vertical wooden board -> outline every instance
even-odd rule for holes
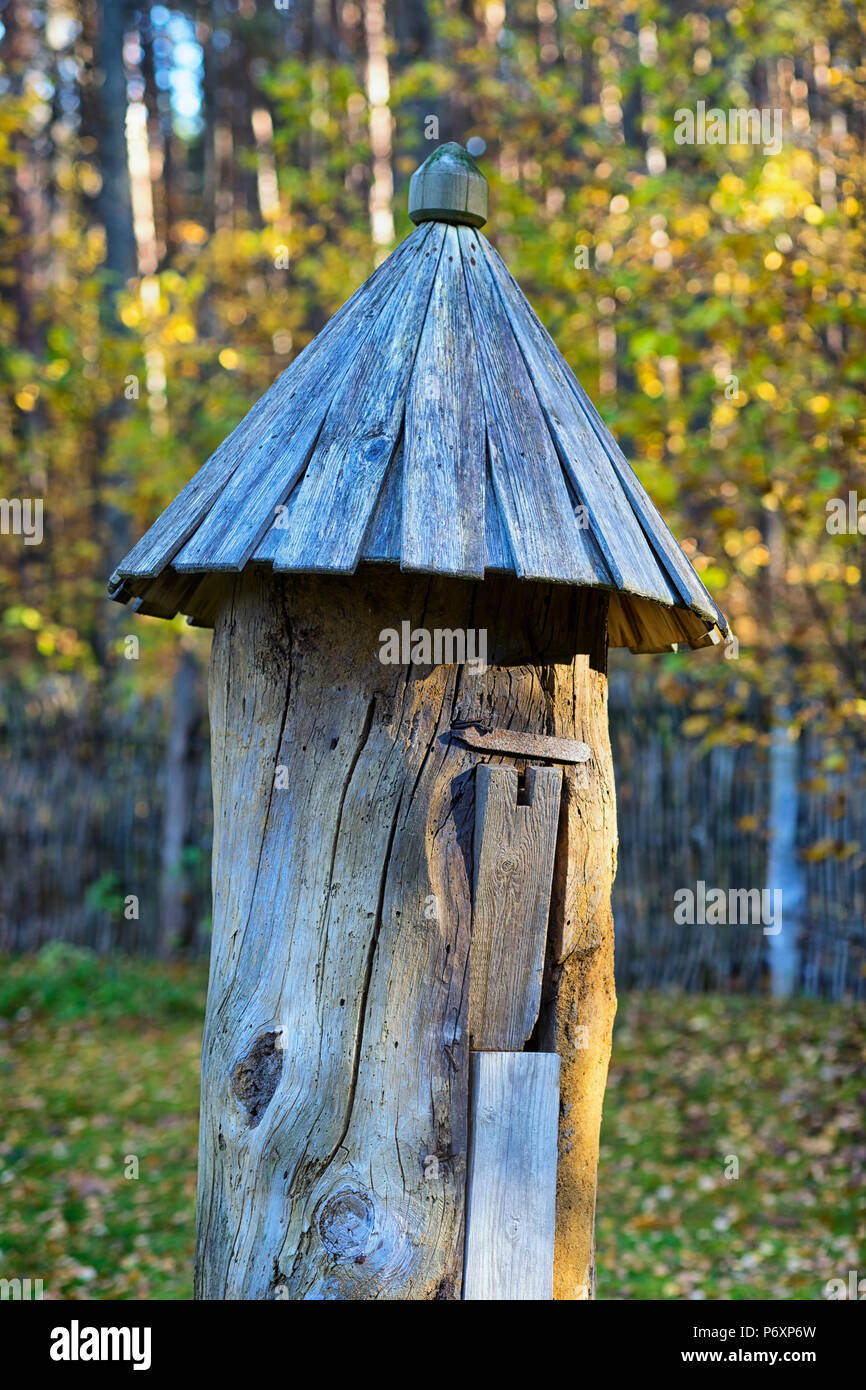
[[[403,424],[406,391],[422,329],[445,232],[444,224],[431,224],[430,238],[392,301],[385,306],[365,351],[357,356],[335,394],[301,485],[288,530],[282,533],[274,554],[274,570],[303,570],[315,572],[353,572],[358,562],[362,543]]]
[[[341,340],[351,341],[359,320],[368,321],[374,318],[404,275],[405,266],[423,246],[429,234],[429,225],[422,226],[402,243],[349,299],[276,380],[145,533],[117,568],[120,575],[155,577],[195,531],[250,450],[258,468],[261,464],[261,457],[275,423],[294,396],[309,392],[326,358]]]
[[[528,805],[518,805],[518,776],[514,767],[480,764],[476,769],[475,878],[470,966],[469,1044],[476,1050],[521,1050],[531,1033],[539,1011],[562,776],[560,768],[529,766],[526,771]]]
[[[589,532],[578,527],[555,447],[515,338],[472,230],[461,226],[458,233],[481,372],[488,444],[494,487],[519,576],[587,584],[611,584],[611,576]]]
[[[463,1301],[553,1300],[553,1284],[560,1058],[556,1053],[494,1052],[472,1054],[470,1061],[470,1145],[465,1266]]]
[[[404,489],[402,523],[402,568],[483,578],[485,559],[484,535],[479,523],[485,504],[485,422],[467,298],[456,227],[450,226],[447,230],[407,396]]]
[[[567,383],[565,361],[548,336],[541,332],[536,317],[526,312],[527,301],[486,239],[479,233],[478,242],[502,300],[563,463],[581,503],[586,506],[593,533],[619,587],[669,604],[679,598],[649,545],[617,472]]]

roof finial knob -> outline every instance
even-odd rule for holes
[[[483,174],[468,151],[456,142],[449,142],[436,149],[411,177],[409,189],[409,215],[416,224],[431,220],[482,227],[487,220],[488,208],[488,184]]]

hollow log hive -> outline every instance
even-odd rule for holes
[[[590,1298],[599,1128],[615,1005],[610,898],[616,859],[615,799],[607,720],[606,660],[611,644],[641,652],[710,645],[726,633],[725,621],[504,264],[479,230],[486,217],[487,182],[460,146],[443,145],[412,178],[409,209],[417,227],[304,349],[134,547],[111,579],[111,596],[145,614],[214,627],[209,690],[214,801],[213,942],[202,1059],[196,1293],[206,1299],[381,1299]]]

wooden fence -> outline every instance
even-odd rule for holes
[[[765,746],[716,747],[706,751],[680,734],[676,712],[632,705],[613,700],[611,717],[621,840],[614,903],[617,937],[617,983],[620,988],[678,986],[687,990],[758,991],[766,987],[768,942],[761,925],[678,925],[674,919],[674,893],[681,888],[756,889],[766,886],[769,797],[768,754]],[[866,996],[866,759],[851,748],[841,757],[820,738],[807,735],[802,739],[800,784],[797,809],[797,843],[804,887],[799,936],[800,989],[811,995],[835,998]]]
[[[55,938],[97,950],[151,954],[158,951],[167,891],[182,923],[177,940],[186,954],[206,953],[209,940],[211,809],[206,725],[193,729],[184,756],[189,766],[185,845],[180,861],[166,864],[165,791],[179,751],[167,748],[163,712],[152,704],[95,724],[66,717],[36,722],[21,717],[5,726],[0,741],[0,952],[34,951]],[[633,704],[613,691],[611,720],[620,822],[619,866],[614,897],[617,932],[617,978],[620,989],[676,986],[687,990],[756,991],[766,988],[767,939],[760,925],[681,926],[674,921],[674,893],[681,888],[761,889],[766,883],[768,785],[766,752],[752,744],[706,750],[680,734],[677,711]],[[805,738],[798,812],[798,837],[805,893],[800,940],[800,987],[808,994],[834,998],[866,996],[866,762],[850,749],[840,758],[815,738]]]
[[[42,720],[36,725],[19,720],[3,732],[0,758],[0,952],[33,951],[55,938],[101,951],[156,954],[164,889],[164,810],[169,767],[165,720],[157,706],[136,708],[99,725],[76,719]],[[210,902],[210,854],[212,827],[209,757],[206,728],[198,733],[189,754],[195,768],[189,807],[187,843],[177,870],[186,917],[184,944],[194,954],[208,949]]]

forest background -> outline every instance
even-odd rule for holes
[[[489,234],[635,464],[640,477],[729,618],[737,641],[725,652],[612,659],[612,712],[621,830],[617,915],[620,984],[862,997],[866,987],[866,849],[863,537],[866,485],[863,391],[866,366],[864,11],[846,0],[692,4],[666,0],[410,0],[314,0],[155,4],[6,0],[0,10],[0,497],[43,502],[41,544],[16,533],[7,507],[0,543],[0,950],[31,953],[54,939],[93,950],[196,955],[207,951],[210,812],[203,677],[210,637],[183,624],[137,618],[106,600],[106,579],[122,555],[255,400],[408,229],[407,178],[440,141],[470,141],[491,186]],[[700,881],[725,887],[783,886],[788,928],[777,941],[754,927],[697,930],[673,924],[673,891]],[[778,112],[780,144],[679,143],[680,111],[719,108]]]

